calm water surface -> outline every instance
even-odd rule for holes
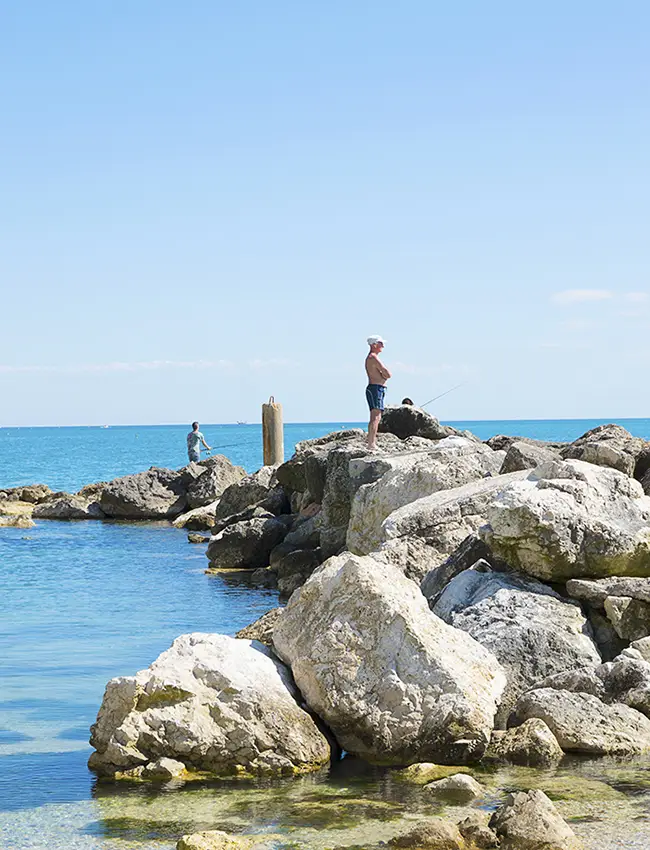
[[[249,589],[236,577],[206,576],[204,548],[188,545],[185,534],[165,524],[67,523],[41,521],[30,531],[0,527],[0,848],[52,848],[169,850],[183,831],[210,827],[278,829],[303,846],[319,847],[390,838],[398,821],[434,811],[419,791],[398,786],[385,773],[349,763],[338,765],[334,773],[263,786],[210,785],[172,791],[97,785],[86,767],[89,725],[94,721],[107,679],[144,668],[180,634],[190,631],[233,633],[278,603],[275,592]],[[76,490],[84,484],[156,466],[183,466],[185,426],[152,427],[0,429],[0,487],[41,481],[56,489]],[[636,821],[636,836],[647,821],[650,766],[636,763],[625,774],[635,790],[633,798],[614,788],[623,768],[580,768],[599,782],[588,805],[597,808],[595,824],[616,808],[598,801],[613,790],[619,812]],[[485,438],[495,433],[512,433],[552,440],[573,439],[598,422],[590,421],[453,423]],[[260,426],[202,426],[208,442],[251,471],[261,464]],[[286,425],[287,457],[296,442],[350,425],[345,423]],[[650,438],[650,420],[620,421],[633,433]],[[500,791],[494,787],[484,805],[494,805]],[[595,844],[589,846],[650,846],[650,832],[646,844]],[[521,780],[509,776],[506,781],[516,786]]]

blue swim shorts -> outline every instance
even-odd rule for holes
[[[200,454],[199,450],[190,450],[192,449],[188,450],[188,454],[189,462],[199,462],[200,460]]]
[[[384,399],[386,390],[386,386],[375,384],[369,384],[366,389],[366,397],[370,410],[377,409],[383,411],[384,409]]]

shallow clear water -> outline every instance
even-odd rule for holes
[[[107,679],[144,668],[180,634],[194,630],[232,634],[278,603],[275,592],[248,588],[239,576],[205,576],[204,547],[188,545],[185,534],[165,524],[67,523],[40,521],[34,529],[0,528],[0,848],[118,848],[170,849],[183,831],[219,826],[281,833],[301,847],[321,847],[387,840],[408,821],[439,810],[421,791],[396,783],[388,773],[350,761],[337,765],[333,773],[267,785],[218,783],[175,789],[128,788],[97,783],[87,769],[89,725],[94,721]],[[0,429],[0,487],[42,481],[55,488],[74,490],[87,483],[157,465],[183,466],[185,426],[140,428]],[[648,826],[650,766],[637,761],[629,766],[591,762],[560,769],[567,782],[582,774],[602,781],[587,800],[561,802],[566,815],[582,818],[575,826],[596,847],[650,847]],[[208,441],[251,471],[261,464],[260,427],[252,426],[202,426]],[[458,423],[485,438],[495,433],[513,433],[553,440],[572,439],[597,422]],[[493,807],[506,787],[530,787],[535,777],[511,770],[486,780],[490,790],[482,804]],[[287,457],[297,440],[322,435],[345,423],[286,426]],[[650,437],[650,419],[621,423],[637,434]],[[616,843],[624,826],[627,844]]]

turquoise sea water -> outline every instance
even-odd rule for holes
[[[233,633],[276,604],[276,592],[248,588],[240,577],[206,576],[204,548],[188,545],[185,534],[165,524],[71,523],[40,521],[34,529],[0,528],[0,848],[127,848],[168,850],[185,827],[200,828],[221,823],[244,827],[258,816],[261,828],[274,824],[274,816],[261,817],[262,808],[248,810],[242,793],[202,787],[172,798],[160,791],[99,786],[87,769],[88,727],[94,721],[107,679],[144,668],[181,633],[191,631]],[[41,481],[56,489],[75,490],[87,483],[145,469],[151,465],[179,467],[185,463],[185,426],[0,429],[0,487]],[[250,471],[261,465],[261,437],[259,425],[227,426],[205,425],[201,428],[210,444]],[[485,438],[496,433],[513,433],[550,440],[571,440],[598,422],[592,421],[453,423]],[[292,795],[305,794],[316,784],[330,794],[358,782],[339,767],[337,776],[310,778],[286,786],[270,808],[284,812]],[[296,442],[351,425],[345,423],[286,425],[287,457]],[[373,773],[364,788],[374,787],[378,800],[406,801]],[[650,420],[620,421],[633,433],[650,438]],[[226,817],[222,810],[226,799],[241,806]],[[223,807],[215,815],[217,799]]]

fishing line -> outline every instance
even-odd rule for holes
[[[467,382],[465,381],[453,387],[431,399],[424,404],[421,405],[421,408],[423,408],[435,401],[450,393],[455,390],[465,385]]]

